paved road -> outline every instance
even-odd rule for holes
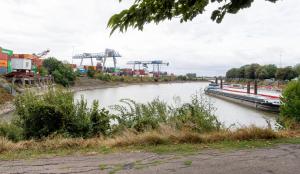
[[[281,145],[276,147],[263,149],[243,150],[228,152],[222,152],[215,150],[203,151],[193,155],[187,156],[175,154],[164,155],[160,155],[152,153],[144,153],[140,152],[130,153],[120,153],[104,155],[72,156],[30,160],[6,161],[0,161],[0,173],[5,174],[20,173],[25,174],[49,173],[54,174],[95,173],[107,173],[112,174],[116,173],[145,174],[161,173],[165,174],[172,173],[179,173],[184,174],[188,173],[193,174],[225,174],[223,173],[237,174],[296,174],[300,173],[300,145]]]

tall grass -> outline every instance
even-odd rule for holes
[[[41,140],[30,140],[15,142],[10,141],[6,138],[0,137],[0,153],[25,150],[36,150],[41,152],[49,150],[71,149],[95,148],[104,146],[107,147],[124,147],[129,146],[150,145],[173,144],[185,143],[200,144],[213,143],[223,141],[232,141],[255,140],[269,140],[279,138],[295,136],[295,135],[288,133],[275,132],[268,128],[259,128],[254,126],[242,128],[235,130],[221,130],[216,132],[202,133],[175,129],[167,125],[160,125],[157,129],[141,133],[128,129],[124,130],[121,135],[118,135],[110,138],[98,137],[85,139],[81,138],[68,138],[58,135],[45,138]]]
[[[212,105],[205,96],[201,93],[197,93],[191,96],[191,101],[178,106],[173,106],[169,105],[165,102],[157,98],[152,101],[145,104],[136,102],[132,100],[128,99],[121,99],[121,104],[110,107],[116,111],[115,117],[118,121],[119,127],[130,128],[134,129],[139,132],[156,129],[161,124],[167,124],[177,129],[184,130],[189,130],[198,132],[202,132],[215,131],[221,129],[221,124],[213,113],[214,109]]]

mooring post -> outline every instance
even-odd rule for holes
[[[223,78],[220,78],[220,89],[223,89]]]
[[[247,84],[247,93],[250,94],[250,81],[248,81]]]
[[[257,90],[258,86],[257,85],[257,80],[255,80],[254,83],[254,94],[257,95],[258,91]]]

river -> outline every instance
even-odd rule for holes
[[[128,98],[138,102],[145,103],[150,101],[158,97],[162,100],[170,104],[174,104],[174,98],[180,97],[181,103],[190,101],[192,95],[201,90],[203,91],[208,84],[207,82],[191,82],[187,83],[181,83],[159,84],[153,84],[131,85],[123,87],[119,87],[102,89],[98,89],[86,91],[82,91],[75,93],[75,99],[79,99],[82,95],[86,99],[89,105],[91,104],[93,100],[99,100],[101,107],[107,107],[112,105],[119,104],[120,99]],[[212,103],[216,109],[215,114],[221,122],[225,124],[226,127],[234,125],[238,127],[243,126],[255,125],[261,127],[267,126],[267,119],[271,124],[274,127],[277,115],[275,114],[260,111],[233,103],[216,98],[207,96]]]

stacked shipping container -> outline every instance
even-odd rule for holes
[[[2,50],[1,46],[0,49],[0,74],[6,74],[8,69],[8,65],[10,64],[9,62],[9,58],[8,54],[6,54],[7,51],[11,51],[9,50]]]

